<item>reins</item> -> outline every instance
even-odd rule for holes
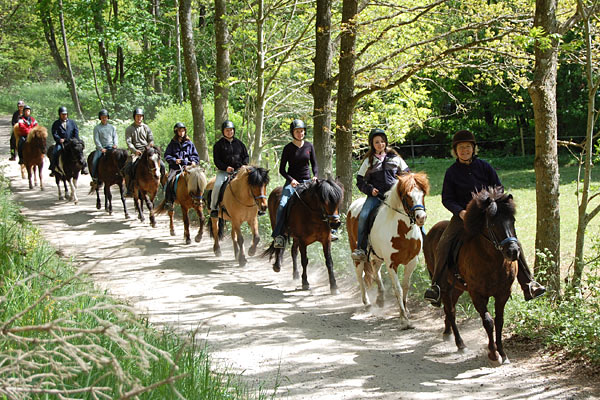
[[[262,194],[258,196],[254,196],[252,192],[250,186],[251,186],[248,182],[248,190],[250,197],[254,197],[254,204],[250,205],[245,204],[240,200],[237,197],[231,186],[233,179],[232,179],[228,185],[228,187],[234,198],[237,202],[244,206],[248,208],[255,207],[255,206],[259,208],[260,210],[260,206],[258,202],[260,199],[267,198],[267,196]],[[234,174],[237,175],[237,172]]]
[[[339,219],[339,214],[334,214],[330,215],[325,212],[323,207],[321,207],[320,213],[322,218],[321,220],[328,223],[329,226],[331,224],[330,219]],[[314,208],[307,204],[300,196],[300,195],[297,190],[296,191],[295,189],[294,194],[304,206],[314,213],[319,213],[319,211],[314,209]],[[300,184],[305,187],[305,190],[308,190],[309,186],[305,183]]]
[[[402,196],[402,202],[405,209],[401,210],[393,206],[388,203],[383,195],[380,196],[378,195],[384,205],[396,212],[400,214],[404,215],[408,217],[411,225],[416,225],[416,211],[421,210],[426,211],[425,206],[421,204],[417,204],[409,208],[406,199]],[[407,209],[409,211],[405,211]]]

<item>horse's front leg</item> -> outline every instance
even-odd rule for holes
[[[381,272],[382,261],[377,259],[371,261],[371,265],[375,272],[374,276],[376,281],[377,287],[377,296],[376,303],[378,307],[383,308],[385,303],[384,296],[384,287]]]
[[[300,277],[300,275],[298,269],[297,257],[299,248],[299,244],[298,240],[294,239],[291,248],[291,255],[293,267],[293,279],[297,281]],[[283,255],[283,250],[282,248],[281,254]]]
[[[237,247],[238,253],[236,254],[236,258],[238,261],[240,267],[244,267],[247,263],[247,260],[245,254],[244,243],[244,239],[241,230],[241,221],[238,221],[236,225],[232,220],[232,239],[235,231],[235,239],[233,240],[234,244],[234,250],[237,243]]]
[[[407,306],[408,294],[410,286],[411,277],[413,273],[417,266],[417,258],[416,256],[405,265],[402,283],[403,303],[405,312],[407,318],[410,318],[410,314]]]
[[[156,227],[156,222],[154,214],[153,206],[153,202],[147,194],[148,193],[142,193],[142,198],[146,205],[148,209],[151,227]]]
[[[483,326],[488,336],[488,358],[492,366],[497,366],[501,365],[501,360],[500,355],[497,350],[494,338],[494,322],[487,309],[489,298],[469,292],[471,296],[473,303],[481,318]]]
[[[219,218],[211,217],[210,220],[212,230],[213,242],[214,240],[213,247],[213,251],[215,255],[215,256],[220,257],[222,253],[221,252],[219,240]]]
[[[34,175],[33,166],[28,166],[30,167],[26,167],[27,171],[28,180],[29,184],[29,189],[33,189],[32,179],[32,175]]]
[[[189,229],[190,219],[189,221],[188,209],[182,205],[181,207],[184,226],[184,236],[185,244],[191,244],[191,241]],[[173,229],[172,225],[173,223],[172,214],[173,216],[173,211],[170,211],[169,214],[171,218],[171,228]]]
[[[459,332],[456,322],[456,304],[462,292],[462,291],[455,289],[448,291],[442,291],[441,295],[444,307],[445,319],[445,328],[443,334],[445,336],[449,334],[451,329],[454,335],[455,339],[455,343],[458,349],[461,350],[465,349],[466,347]]]
[[[360,290],[362,302],[368,311],[371,307],[371,304],[368,295],[366,286],[363,275],[364,271],[365,263],[367,262],[355,262],[355,271]]]
[[[94,191],[95,189],[96,197],[96,209],[100,210],[101,208],[101,201],[99,193],[100,193],[98,185],[96,185]],[[108,205],[108,203],[106,191],[106,186],[103,191],[104,192],[105,200],[105,211],[107,211]]]
[[[494,323],[495,321],[496,339],[496,345],[498,352],[502,358],[502,364],[509,364],[510,362],[503,348],[502,335],[503,326],[504,322],[504,311],[505,305],[509,297],[507,296],[501,298],[495,297],[495,316]]]
[[[39,176],[40,190],[42,191],[44,190],[42,178],[43,176],[43,162],[42,164],[37,166],[37,171]]]
[[[248,223],[251,229],[253,237],[252,242],[252,244],[248,251],[248,255],[253,257],[256,253],[257,246],[260,241],[260,239],[258,227],[258,218],[256,215],[256,217],[252,219],[252,221]]]
[[[398,266],[393,264],[386,259],[386,266],[388,271],[388,275],[392,283],[392,285],[397,302],[400,313],[400,329],[408,329],[413,327],[408,318],[406,310],[404,306],[404,300],[403,291],[400,285],[398,277],[397,270]]]
[[[308,262],[307,251],[307,247],[304,243],[300,243],[299,246],[300,253],[301,257],[301,262],[303,269],[302,276],[301,274],[302,280],[302,290],[309,290],[310,286],[307,277],[307,268]]]
[[[133,195],[134,202],[135,208],[138,214],[138,219],[142,222],[146,221],[145,220],[142,210],[142,202],[140,198],[139,197],[139,192],[136,190],[134,190]]]
[[[77,178],[73,178],[69,180],[69,184],[72,192],[71,195],[71,199],[73,200],[74,204],[78,204],[77,189]]]
[[[331,242],[332,241],[328,240],[322,243],[322,245],[329,279],[330,287],[330,293],[333,295],[339,294],[339,292],[334,274],[333,267],[333,261],[331,255]]]
[[[112,205],[112,194],[110,188],[111,187],[107,184],[104,185],[105,205],[105,210],[109,213],[107,214],[112,215],[113,210]]]
[[[204,219],[204,215],[201,210],[200,206],[195,206],[194,208],[197,214],[199,221],[199,227],[197,235],[195,237],[195,242],[199,243],[200,242],[203,235],[203,229],[205,221]]]
[[[126,202],[123,183],[122,182],[118,184],[118,185],[123,206],[125,217],[127,219],[129,219],[129,215],[127,211],[126,204]]]
[[[62,193],[61,188],[61,182],[58,177],[55,177],[55,179],[58,191],[58,200],[64,200],[65,198]],[[66,184],[65,187],[65,196],[67,195],[66,190]]]

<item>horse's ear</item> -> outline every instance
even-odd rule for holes
[[[513,200],[513,198],[512,194],[508,194],[507,200]]]

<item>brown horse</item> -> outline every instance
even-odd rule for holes
[[[502,187],[495,187],[473,194],[473,198],[468,205],[464,220],[465,230],[456,262],[456,269],[451,268],[447,275],[449,290],[442,290],[442,298],[445,315],[445,335],[453,332],[458,349],[466,348],[459,333],[455,320],[455,306],[458,299],[464,291],[468,292],[476,309],[480,315],[489,340],[488,349],[489,360],[495,365],[502,363],[509,362],[502,344],[502,331],[504,320],[504,308],[511,292],[511,286],[516,276],[519,248],[514,226],[515,205],[511,195],[504,193]],[[448,221],[441,221],[432,227],[424,241],[424,253],[428,269],[432,274],[435,264],[435,250]],[[491,317],[487,309],[487,305],[490,297],[495,297],[495,319]],[[462,278],[467,287],[456,277],[457,272]],[[496,330],[494,341],[494,326]]]
[[[42,180],[42,175],[44,161],[44,157],[46,153],[46,142],[48,134],[46,128],[39,125],[36,125],[27,136],[27,140],[22,145],[23,164],[21,164],[22,176],[24,179],[24,172],[26,169],[29,182],[29,188],[33,189],[32,178],[32,174],[37,187],[37,178],[39,175],[39,180],[40,190],[44,191]],[[18,125],[15,125],[15,129],[18,129]],[[37,176],[36,174],[35,168],[37,168]],[[14,135],[18,135],[16,131]]]
[[[186,166],[180,174],[176,178],[176,183],[175,202],[181,205],[184,227],[184,238],[186,245],[191,243],[189,228],[190,221],[188,214],[190,209],[194,209],[198,215],[199,221],[199,229],[195,239],[196,242],[200,242],[203,234],[204,218],[202,211],[203,196],[207,181],[203,168],[199,166]],[[173,217],[174,211],[165,209],[165,200],[163,200],[155,210],[155,214],[161,214],[168,210],[170,221],[170,235],[175,236]]]
[[[307,246],[315,242],[321,242],[323,249],[329,280],[331,294],[337,294],[338,291],[333,269],[333,263],[331,255],[331,229],[337,229],[340,225],[339,207],[343,199],[343,189],[340,183],[327,179],[299,185],[296,192],[290,198],[287,204],[287,233],[293,240],[291,252],[293,264],[293,278],[298,280],[297,254],[300,249],[302,268],[302,289],[307,291],[310,287],[307,277],[307,267],[308,263]],[[283,187],[278,187],[271,192],[268,200],[269,212],[272,229],[275,227],[277,210]],[[284,248],[275,248],[272,242],[270,246],[262,255],[276,258],[272,269],[276,272],[280,271]]]
[[[101,210],[101,202],[99,192],[100,188],[104,185],[105,205],[105,211],[112,216],[112,194],[110,188],[113,185],[118,185],[124,210],[125,218],[128,219],[129,215],[127,211],[124,193],[124,183],[123,178],[120,172],[127,160],[127,151],[123,149],[108,150],[98,159],[97,174],[97,184],[91,187],[89,194],[95,191],[97,198],[96,208]],[[92,168],[92,163],[94,151],[87,156],[88,165]]]
[[[421,229],[427,217],[425,210],[424,201],[429,189],[429,182],[427,176],[423,173],[404,173],[399,176],[396,184],[387,192],[386,196],[375,217],[369,237],[371,252],[370,260],[365,262],[355,262],[356,274],[361,292],[363,304],[369,309],[370,304],[366,289],[374,279],[378,287],[377,305],[382,307],[384,303],[383,284],[380,271],[382,262],[385,262],[400,312],[400,324],[402,329],[412,327],[408,318],[407,299],[411,276],[417,265],[417,257],[422,247],[422,238]],[[346,223],[351,252],[357,247],[358,231],[358,216],[367,197],[362,197],[353,202],[348,212]],[[398,278],[398,270],[400,263],[405,265],[402,285],[400,286]]]
[[[84,152],[85,146],[83,141],[77,138],[72,138],[63,144],[63,148],[58,153],[58,159],[57,164],[54,168],[55,178],[58,190],[58,194],[59,200],[67,199],[72,200],[74,204],[78,204],[77,189],[77,183],[80,172],[85,167],[85,159]],[[61,191],[60,182],[62,181],[65,192],[64,199]],[[54,144],[48,150],[48,154],[53,154]],[[67,181],[71,189],[71,193],[69,196],[69,191],[67,187]]]
[[[253,236],[252,244],[248,251],[248,255],[252,256],[256,253],[256,249],[260,239],[258,232],[258,211],[264,212],[267,207],[266,187],[269,182],[268,169],[252,166],[242,166],[237,172],[224,191],[223,198],[219,205],[219,218],[211,217],[209,222],[210,232],[214,240],[213,250],[216,256],[221,256],[219,240],[223,234],[223,220],[230,220],[232,225],[231,234],[234,251],[234,256],[241,266],[245,266],[247,262],[243,245],[244,241],[241,231],[241,226],[244,221],[250,226]],[[218,194],[212,192],[215,178],[211,178],[206,189],[212,191],[207,197]],[[210,205],[210,200],[205,203]]]
[[[160,164],[161,153],[159,148],[153,145],[147,146],[135,165],[134,178],[132,182],[134,203],[140,221],[144,222],[145,220],[143,213],[143,203],[145,202],[149,212],[151,226],[155,228],[156,224],[154,215],[153,204],[154,199],[158,190],[161,177]]]

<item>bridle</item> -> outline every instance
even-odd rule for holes
[[[328,214],[324,207],[321,204],[320,210],[317,210],[312,207],[303,200],[296,189],[293,193],[303,206],[308,209],[313,213],[320,214],[321,218],[321,221],[326,222],[329,228],[332,229],[332,224],[339,224],[340,214]],[[305,183],[301,183],[306,189],[308,189],[308,185]]]
[[[508,236],[500,242],[492,229],[491,229],[494,225],[492,224],[490,228],[489,218],[486,212],[486,228],[488,232],[489,238],[483,235],[487,240],[491,242],[498,251],[502,252],[503,247],[507,244],[514,243],[518,243],[518,240],[516,236]]]
[[[228,187],[234,198],[237,202],[244,206],[248,208],[254,207],[256,206],[259,210],[261,207],[259,203],[259,200],[264,199],[268,198],[267,197],[262,191],[265,185],[261,185],[261,194],[257,196],[256,197],[252,191],[251,186],[248,182],[248,188],[249,196],[254,198],[254,204],[250,205],[247,205],[242,202],[236,195],[231,186],[231,182],[230,182],[227,187]]]
[[[383,204],[394,211],[408,217],[411,225],[416,225],[416,212],[419,210],[427,211],[423,204],[416,204],[409,208],[408,202],[406,198],[407,194],[403,195],[401,200],[403,205],[404,210],[397,209],[388,203],[383,195],[378,195]]]

